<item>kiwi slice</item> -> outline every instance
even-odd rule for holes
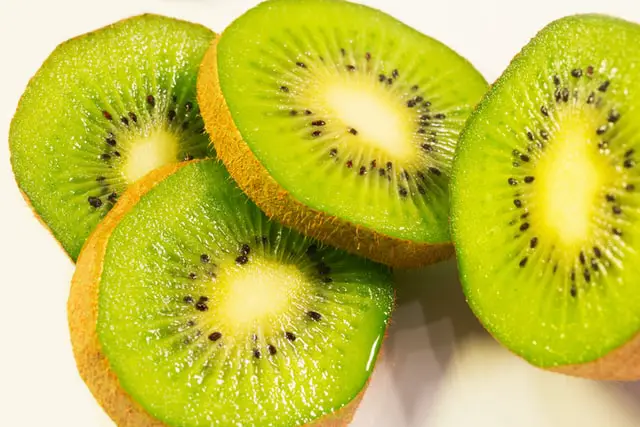
[[[292,426],[317,422],[326,425],[346,425],[351,418],[372,371],[386,329],[394,299],[389,268],[323,245],[269,220],[233,183],[223,166],[214,159],[167,166],[151,173],[130,189],[92,235],[80,255],[68,306],[72,342],[80,373],[100,403],[119,426],[142,426],[265,425]]]
[[[417,266],[446,258],[452,254],[448,229],[448,175],[460,128],[486,89],[485,80],[469,63],[447,47],[375,9],[343,1],[331,0],[275,0],[264,2],[232,23],[205,55],[198,82],[198,96],[207,128],[216,138],[214,142],[218,154],[240,186],[267,214],[302,232],[349,251],[394,266]]]
[[[17,183],[34,212],[50,230],[74,261],[86,238],[130,184],[150,171],[164,164],[212,155],[196,99],[195,89],[198,67],[203,55],[215,34],[203,26],[157,15],[142,15],[125,20],[65,42],[56,48],[29,83],[21,99],[10,128],[9,138],[12,164]]]
[[[640,26],[608,16],[584,15],[564,18],[547,26],[525,47],[491,89],[469,121],[461,139],[455,161],[452,183],[452,224],[462,280],[469,303],[486,328],[508,348],[535,365],[572,374],[605,379],[640,378],[640,285],[637,279],[640,273],[639,199],[640,182],[637,129],[640,104],[640,55],[634,47],[640,43]]]

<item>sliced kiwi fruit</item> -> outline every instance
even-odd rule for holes
[[[35,213],[50,230],[72,259],[76,259],[85,240],[129,185],[153,169],[165,164],[212,155],[197,102],[195,91],[198,66],[215,33],[202,26],[158,15],[142,15],[125,20],[67,41],[56,48],[29,83],[21,99],[10,128],[9,138],[12,164],[17,183]]]
[[[100,403],[119,426],[279,425],[347,425],[364,391],[382,343],[394,301],[389,268],[328,247],[271,221],[234,185],[225,168],[216,160],[193,161],[157,169],[131,187],[90,237],[79,258],[68,305],[70,328],[74,352],[80,373]]]
[[[484,78],[464,59],[443,44],[420,33],[378,10],[344,1],[332,0],[274,0],[265,2],[235,20],[206,53],[198,80],[198,96],[207,129],[214,137],[216,151],[238,184],[267,214],[300,231],[338,247],[392,266],[418,266],[445,258],[453,254],[448,229],[448,179],[454,148],[462,125],[486,89]]]
[[[488,330],[509,349],[535,365],[565,373],[601,379],[640,379],[640,227],[640,184],[638,123],[640,104],[640,52],[634,47],[640,44],[640,26],[616,18],[594,15],[566,17],[547,26],[522,50],[479,105],[463,133],[455,159],[452,182],[452,224],[463,286],[471,307]]]

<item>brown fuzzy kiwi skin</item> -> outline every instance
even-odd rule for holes
[[[73,37],[64,41],[57,46],[42,64],[36,72],[30,79],[26,87],[30,86],[35,78],[39,75],[41,69],[45,68],[46,64],[53,60],[53,53],[67,44],[74,41],[123,23],[129,20],[137,18],[142,18],[148,16],[162,16],[148,13],[132,16],[112,23],[83,34]],[[33,205],[30,198],[16,179],[15,173],[13,173],[14,179],[18,187],[23,198],[35,217],[56,240],[67,256],[73,262],[77,261],[69,254],[48,224],[43,219]],[[203,25],[175,18],[170,19],[182,22],[187,22],[193,25],[196,25],[211,32],[216,37],[218,35]],[[16,112],[21,108],[26,91],[21,95],[16,108]],[[14,127],[14,121],[12,120],[9,128]],[[10,162],[12,169],[13,167],[13,162]],[[13,133],[10,129],[9,136]],[[11,153],[10,145],[9,152]]]
[[[151,415],[122,388],[116,374],[112,371],[108,360],[101,348],[97,331],[99,283],[102,272],[104,255],[111,234],[120,221],[143,196],[157,184],[187,164],[201,161],[201,159],[162,167],[150,173],[135,183],[126,191],[88,239],[80,254],[72,281],[70,294],[67,306],[68,320],[73,351],[79,373],[96,400],[116,424],[121,427],[170,427]],[[359,394],[348,405],[305,426],[309,427],[344,427],[350,423],[368,385],[368,381]]]
[[[417,267],[432,264],[450,258],[454,252],[452,244],[448,243],[434,244],[413,242],[387,236],[320,211],[305,206],[279,185],[254,155],[237,129],[220,88],[217,69],[217,48],[218,38],[212,42],[201,63],[197,85],[197,96],[206,129],[213,141],[217,154],[239,186],[268,216],[306,235],[311,236],[331,245],[393,267]]]
[[[580,364],[564,365],[552,368],[548,368],[547,370],[568,375],[596,380],[611,381],[635,381],[640,380],[640,334],[636,334],[631,340],[600,358],[590,362]]]

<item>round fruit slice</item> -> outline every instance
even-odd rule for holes
[[[537,366],[600,379],[640,379],[640,293],[639,174],[637,164],[640,140],[636,137],[640,104],[640,71],[636,65],[640,52],[629,48],[640,44],[640,26],[606,16],[587,15],[565,18],[549,25],[523,49],[479,106],[463,134],[456,157],[452,185],[453,231],[464,288],[470,305],[487,329],[511,350]]]
[[[59,241],[72,259],[76,259],[86,238],[130,184],[150,171],[164,164],[213,155],[196,102],[195,86],[199,62],[215,34],[200,25],[154,15],[141,15],[67,41],[57,47],[30,82],[23,95],[11,125],[9,138],[12,164],[17,183],[36,214]]]
[[[150,174],[129,190],[89,239],[79,259],[68,307],[72,342],[79,371],[98,400],[119,426],[140,426],[265,425],[294,426],[309,423],[340,426],[348,424],[363,393],[382,342],[394,301],[390,271],[384,266],[321,245],[269,220],[232,182],[224,167],[214,159],[167,166]]]
[[[451,161],[460,128],[487,87],[483,77],[465,60],[445,46],[377,10],[343,1],[309,0],[276,0],[264,2],[235,21],[205,55],[198,82],[198,95],[208,131],[216,136],[216,150],[240,187],[269,215],[300,231],[347,250],[393,266],[417,266],[446,258],[452,254],[448,229],[448,179]]]

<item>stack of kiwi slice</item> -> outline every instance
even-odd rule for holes
[[[504,345],[534,365],[564,373],[602,379],[640,379],[640,300],[636,278],[640,273],[636,196],[640,183],[635,132],[640,74],[640,53],[626,48],[640,44],[640,26],[614,18],[595,15],[569,17],[553,23],[536,36],[488,91],[484,78],[458,53],[377,10],[341,0],[268,0],[239,17],[219,37],[201,25],[155,15],[139,15],[65,42],[53,52],[27,86],[11,125],[9,140],[16,182],[34,211],[76,264],[68,305],[71,339],[79,372],[98,402],[119,426],[345,426],[350,422],[370,380],[395,305],[391,267],[414,267],[443,260],[457,252],[463,287],[470,305],[484,326]]]

